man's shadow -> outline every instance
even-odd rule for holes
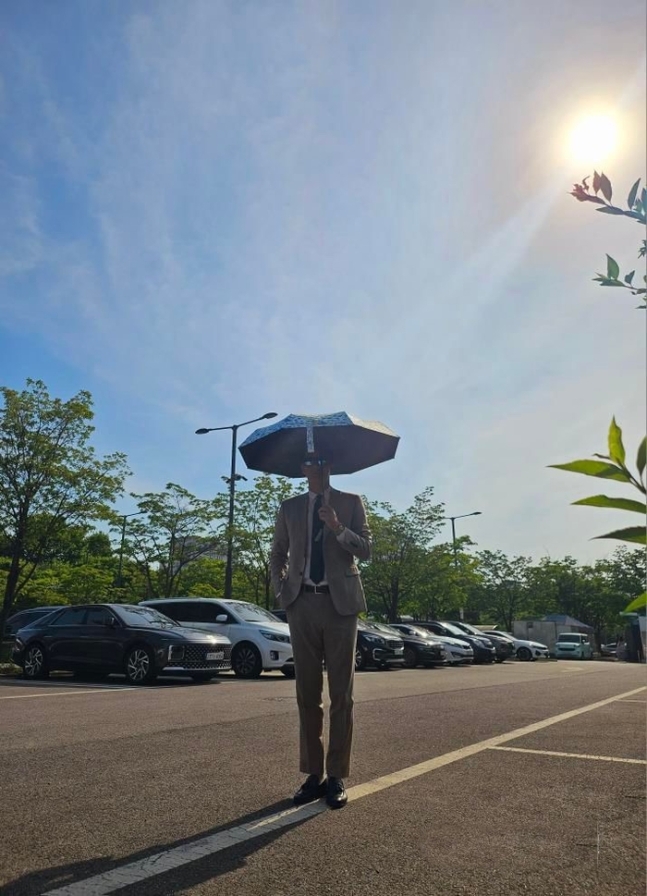
[[[279,829],[271,829],[249,840],[236,843],[175,868],[120,887],[116,881],[112,891],[124,896],[170,896],[243,867],[247,857],[327,809],[325,803],[321,802],[302,807],[304,811],[295,813],[294,820]],[[198,835],[164,844],[159,844],[118,859],[104,858],[91,859],[30,872],[0,887],[1,896],[43,896],[52,890],[80,883],[87,879],[119,869],[131,863],[180,847],[198,843],[205,838],[238,826],[245,826],[274,814],[293,808],[292,800],[283,800],[223,825],[207,830]]]

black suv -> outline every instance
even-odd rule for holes
[[[373,623],[377,628],[389,637],[397,637],[402,639],[404,647],[403,657],[405,667],[410,668],[421,666],[428,668],[432,666],[444,665],[446,661],[446,654],[445,649],[441,642],[433,639],[432,637],[426,638],[421,635],[414,634],[393,628],[387,624]]]
[[[16,634],[19,629],[31,624],[36,621],[43,618],[50,613],[63,608],[62,606],[47,606],[27,609],[17,612],[7,619],[5,626],[5,637],[11,638]]]
[[[417,627],[424,628],[437,635],[443,636],[443,635],[465,641],[472,646],[474,653],[474,664],[495,662],[496,656],[495,648],[486,636],[479,636],[469,635],[459,628],[448,622],[440,621],[433,621],[421,622],[415,621]]]
[[[451,624],[459,628],[467,634],[477,637],[485,638],[491,642],[495,648],[496,656],[496,662],[500,663],[513,657],[515,652],[514,643],[508,639],[497,636],[491,633],[486,634],[470,624],[459,621],[452,621]]]
[[[34,680],[47,677],[50,671],[59,670],[124,674],[131,684],[151,683],[160,672],[187,675],[198,681],[209,680],[220,672],[231,670],[231,642],[222,635],[203,633],[180,626],[154,609],[124,604],[87,604],[67,607],[19,630],[15,637],[12,660],[23,669],[24,677]]]

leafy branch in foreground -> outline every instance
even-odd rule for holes
[[[609,178],[603,173],[595,171],[593,175],[592,193],[588,183],[589,177],[585,177],[581,184],[575,184],[571,193],[578,201],[595,203],[598,207],[597,211],[607,214],[631,218],[644,226],[647,222],[647,189],[643,188],[639,195],[640,178],[634,183],[627,197],[627,209],[611,204],[612,188]],[[644,304],[637,307],[643,309],[647,308],[647,287],[636,287],[633,282],[636,272],[632,270],[621,278],[619,263],[607,253],[607,274],[597,274],[593,280],[603,286],[628,289],[633,296],[640,297]],[[642,259],[647,253],[647,241],[644,240],[637,256]],[[642,279],[647,285],[647,275]]]
[[[647,438],[643,439],[638,449],[636,460],[637,476],[633,475],[626,464],[626,455],[621,430],[613,417],[610,427],[608,438],[608,455],[593,454],[599,460],[578,460],[563,464],[549,465],[554,468],[613,481],[623,482],[636,488],[642,495],[646,494],[644,477],[647,455]],[[604,495],[596,495],[573,502],[574,505],[600,507],[606,509],[617,509],[641,514],[644,520],[647,511],[646,502],[622,498],[611,497]],[[642,545],[647,545],[647,527],[643,526],[632,526],[612,531],[596,538],[611,538]]]

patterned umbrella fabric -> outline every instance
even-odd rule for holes
[[[240,446],[239,450],[249,469],[294,478],[302,477],[301,464],[306,454],[312,454],[330,464],[332,474],[350,474],[391,459],[395,456],[399,438],[391,429],[377,421],[364,421],[345,412],[339,412],[323,415],[290,415],[274,424],[255,430]]]

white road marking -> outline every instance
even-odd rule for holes
[[[647,701],[645,700],[641,700],[625,699],[627,700],[622,700],[618,702],[627,703],[634,703],[642,705],[647,707]]]
[[[124,691],[132,691],[138,689],[133,687],[123,687],[119,688],[112,688],[90,689],[88,688],[75,690],[61,691],[53,693],[46,693],[21,695],[1,696],[0,700],[19,699],[29,699],[66,696],[77,696],[85,694],[104,693],[118,693]]]
[[[202,839],[158,853],[84,880],[49,891],[43,896],[105,896],[117,890],[179,867],[236,845],[262,836],[267,833],[291,826],[305,818],[315,816],[329,810],[323,800],[301,807],[294,807],[259,819],[246,825],[238,825]],[[356,800],[428,773],[434,770],[550,726],[644,691],[646,687],[640,688],[564,713],[482,741],[348,789],[349,800]]]
[[[581,754],[546,750],[511,747],[496,746],[490,748],[491,750],[522,753],[560,757],[564,757],[580,759],[634,764],[647,765],[647,760],[640,759],[622,758],[588,754]]]

